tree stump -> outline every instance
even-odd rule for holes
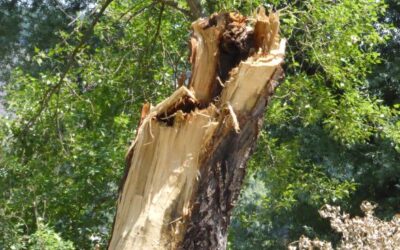
[[[142,111],[142,120],[135,138],[127,154],[127,167],[120,189],[116,214],[108,249],[116,250],[129,249],[225,249],[227,242],[227,229],[230,222],[231,213],[240,192],[246,169],[246,163],[254,147],[263,119],[266,107],[283,73],[281,67],[284,58],[285,40],[279,40],[279,20],[277,12],[266,15],[264,9],[260,9],[254,18],[247,18],[237,13],[221,13],[197,20],[192,24],[191,53],[192,74],[188,86],[181,86],[168,98],[154,107],[149,104],[144,105]]]

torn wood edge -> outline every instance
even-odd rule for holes
[[[187,220],[185,231],[185,235],[181,243],[177,249],[216,249],[221,250],[226,249],[227,243],[227,232],[231,214],[239,195],[246,171],[247,162],[255,148],[255,142],[262,127],[264,120],[264,115],[265,109],[269,102],[279,81],[283,80],[283,69],[279,66],[274,72],[271,78],[268,82],[257,100],[252,113],[248,113],[244,116],[239,117],[238,121],[241,129],[241,133],[236,133],[235,129],[233,124],[226,124],[220,123],[216,129],[211,141],[206,145],[200,160],[201,177],[197,185],[197,190],[192,197],[192,206],[190,215],[182,220]],[[218,239],[212,238],[218,235],[222,237]],[[218,186],[213,186],[213,183],[218,183]]]
[[[209,103],[211,99],[211,94],[216,74],[219,50],[218,48],[220,36],[223,29],[223,25],[224,19],[215,17],[215,21],[211,18],[201,19],[192,24],[193,34],[191,38],[191,52],[190,61],[192,65],[192,74],[189,85],[194,91],[197,99],[202,103]]]
[[[155,107],[150,108],[150,111],[145,111],[144,120],[142,116],[142,124],[150,124],[155,120],[157,123],[157,115],[164,114],[168,118],[171,116],[183,116],[175,108],[182,99],[189,98],[195,102],[204,103],[189,112],[194,113],[200,112],[201,115],[207,115],[201,113],[206,107],[214,107],[216,110],[215,117],[229,117],[231,122],[227,123],[220,123],[214,134],[212,137],[207,139],[209,145],[213,144],[218,151],[219,144],[217,136],[215,134],[224,135],[222,134],[233,136],[232,138],[240,138],[243,134],[243,130],[246,131],[250,125],[244,121],[246,116],[241,115],[237,116],[234,106],[227,100],[232,100],[232,94],[230,97],[222,98],[216,102],[216,106],[214,106],[209,97],[202,100],[196,94],[196,89],[192,85],[190,90],[185,87],[183,87],[174,92],[172,96]],[[242,65],[257,63],[274,65],[276,63],[281,64],[283,60],[284,50],[284,40],[278,45],[272,41],[280,39],[275,37],[277,36],[279,28],[279,19],[275,24],[277,23],[277,27],[276,32],[272,31],[270,32],[271,36],[265,36],[268,38],[263,38],[261,47],[257,53],[244,62],[240,63],[238,67],[232,70],[230,80],[222,84],[223,88],[222,92],[226,92],[230,85],[234,85],[230,82],[235,82],[236,74],[240,72]],[[263,92],[252,107],[247,111],[254,110],[252,111],[259,115],[252,118],[257,118],[256,126],[253,120],[249,123],[256,127],[253,136],[254,141],[258,132],[260,120],[266,105],[277,84],[278,75],[281,75],[282,71],[279,65],[276,70],[273,71],[271,78],[263,89]],[[204,163],[209,161],[214,156],[209,146],[205,146],[202,154],[205,158],[201,161]],[[188,214],[180,218],[176,223],[183,223],[192,217],[194,211],[190,210]],[[136,139],[132,144],[128,152],[128,156],[135,151]],[[217,110],[221,110],[222,105],[228,108],[228,113],[224,115]],[[251,142],[250,145],[250,151],[247,152],[243,162],[245,163],[252,149]],[[196,204],[194,200],[196,192],[192,192],[192,204]],[[182,235],[183,239],[182,244],[186,244],[187,235]],[[276,20],[270,14],[268,22]],[[195,58],[197,52],[196,49],[192,53],[192,57]],[[243,179],[244,171],[239,180],[240,184]],[[119,202],[121,199],[121,195],[123,192],[123,186],[119,196]],[[233,204],[229,205],[228,214],[233,205]],[[110,241],[112,240],[114,229],[114,224]],[[139,126],[138,132],[145,126]],[[245,169],[242,163],[239,169]],[[204,180],[204,176],[199,179],[200,182]],[[276,60],[276,57],[282,57],[282,59]],[[189,225],[185,225],[184,228],[187,229]],[[209,89],[203,93],[209,93]],[[236,108],[240,114],[240,108]],[[252,112],[244,112],[248,115]],[[215,121],[213,125],[218,125]],[[207,160],[205,159],[208,157],[212,157]],[[265,19],[261,18],[262,20],[266,22]],[[129,168],[128,166],[127,172],[129,172]],[[237,196],[233,199],[233,203]],[[172,114],[168,111],[171,110]],[[233,132],[236,136],[232,134]]]

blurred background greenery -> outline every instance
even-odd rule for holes
[[[157,103],[173,91],[182,72],[188,72],[188,40],[193,16],[186,1],[143,0],[139,1],[114,0],[102,13],[92,31],[91,24],[105,3],[92,0],[0,0],[0,144],[0,249],[89,249],[106,247],[114,215],[118,184],[124,168],[124,155],[137,127],[142,102]],[[219,11],[238,11],[251,17],[259,4],[280,11],[282,36],[288,39],[284,80],[268,109],[256,152],[249,163],[246,182],[231,223],[228,249],[283,249],[302,234],[335,242],[340,238],[331,231],[327,221],[319,218],[318,209],[325,203],[335,204],[354,214],[359,214],[359,204],[365,199],[379,203],[377,214],[382,218],[390,218],[400,210],[400,0],[324,0],[280,1],[200,0],[199,4],[204,15]]]

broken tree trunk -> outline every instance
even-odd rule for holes
[[[188,87],[183,86],[178,89],[168,98],[153,108],[148,103],[143,107],[141,124],[138,129],[137,135],[127,154],[127,168],[120,190],[116,214],[109,246],[111,250],[132,249],[225,249],[227,240],[227,228],[230,222],[231,213],[239,194],[245,173],[246,163],[252,151],[262,123],[266,106],[283,73],[280,66],[284,59],[285,41],[279,39],[279,21],[277,13],[267,15],[262,8],[254,19],[248,19],[236,13],[213,14],[210,18],[198,20],[192,24],[191,52],[192,74]]]

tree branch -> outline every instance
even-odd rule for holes
[[[134,13],[132,14],[131,15],[126,22],[126,24],[130,22],[133,18],[139,15],[145,11],[145,10],[154,6],[155,4],[156,6],[156,2],[152,2],[152,3],[146,6],[145,6]]]
[[[203,12],[201,4],[199,0],[186,0],[186,1],[189,6],[191,14],[191,16],[194,20],[200,18],[203,14]]]
[[[193,18],[191,11],[188,10],[180,7],[179,6],[177,2],[169,0],[157,0],[160,2],[166,5],[179,11],[185,15],[191,18],[192,20]]]
[[[88,28],[84,35],[80,41],[76,46],[70,55],[65,59],[66,63],[65,62],[65,67],[62,73],[61,73],[59,81],[53,86],[49,89],[46,92],[43,99],[41,100],[39,108],[37,112],[28,121],[22,131],[23,133],[33,125],[47,107],[50,100],[53,94],[57,92],[63,84],[66,76],[68,72],[72,66],[75,60],[75,57],[93,32],[95,26],[106,9],[110,4],[114,0],[105,0],[99,11]]]
[[[154,5],[158,3],[154,1],[149,4],[143,7],[136,11],[132,14],[131,14],[126,22],[127,23],[134,17],[140,14],[146,10],[147,9],[154,6]],[[131,7],[126,11],[119,17],[118,21],[125,17],[128,14],[134,9],[138,6],[136,5],[135,5]]]
[[[151,44],[150,51],[151,54],[156,44],[156,41],[160,33],[161,28],[162,18],[165,7],[165,4],[162,0],[162,3],[160,11],[158,18],[156,31],[152,40],[150,44]]]

